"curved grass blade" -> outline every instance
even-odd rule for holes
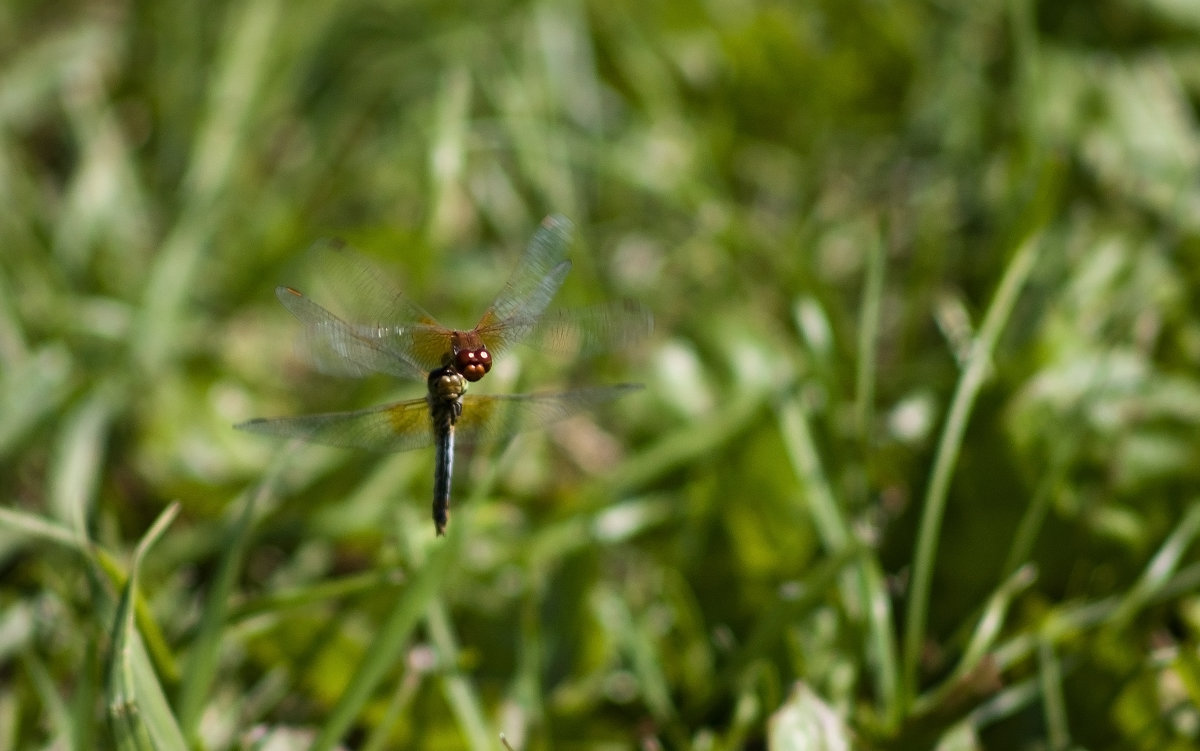
[[[112,632],[112,652],[106,674],[108,718],[116,749],[122,751],[186,751],[187,745],[168,703],[134,619],[134,605],[137,594],[138,575],[142,558],[150,547],[162,534],[178,512],[178,504],[172,504],[159,517],[138,545],[127,582],[123,590],[114,620]]]

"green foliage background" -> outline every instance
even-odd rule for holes
[[[278,0],[43,3],[15,0],[0,10],[0,748],[501,748],[671,748],[1193,748],[1200,740],[1198,493],[1200,474],[1200,11],[1188,0],[913,2],[425,2]],[[572,364],[526,349],[476,388],[493,393],[636,380],[645,390],[591,416],[460,458],[450,536],[436,540],[428,518],[429,452],[380,457],[277,443],[230,429],[248,417],[347,409],[420,394],[420,384],[331,381],[309,372],[291,350],[296,327],[271,290],[296,281],[303,249],[321,236],[343,235],[395,270],[400,286],[446,321],[466,325],[488,300],[543,215],[559,212],[576,222],[575,265],[561,304],[632,296],[655,311],[651,339],[603,360]]]

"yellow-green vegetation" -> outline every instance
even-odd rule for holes
[[[1200,12],[1188,1],[1010,2],[426,2],[282,0],[41,3],[16,0],[0,6],[0,748],[157,749],[621,749],[1191,749],[1200,742],[1200,224]],[[306,246],[340,236],[395,274],[395,283],[445,322],[470,327],[546,214],[574,221],[573,270],[554,306],[637,299],[654,312],[655,332],[623,349],[582,360],[528,347],[506,355],[472,393],[504,394],[640,381],[646,387],[570,420],[457,456],[452,525],[439,539],[429,518],[433,452],[372,455],[238,433],[230,426],[254,417],[346,410],[423,395],[423,385],[378,376],[341,381],[312,371],[292,348],[299,326],[275,301],[275,285],[304,283]]]

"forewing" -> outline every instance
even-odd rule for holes
[[[315,443],[346,448],[356,448],[382,452],[398,452],[432,446],[433,436],[427,403],[424,399],[401,402],[355,411],[275,418],[259,418],[237,425],[237,429],[260,434],[286,438],[296,438]]]
[[[509,347],[530,333],[562,284],[570,268],[566,255],[571,233],[571,223],[564,217],[554,215],[545,219],[531,240],[517,266],[492,304],[482,317],[476,327],[485,344],[494,354]]]
[[[501,440],[521,431],[542,427],[616,399],[642,387],[635,384],[623,384],[614,386],[580,389],[560,392],[490,396],[473,396],[469,394],[463,398],[462,414],[456,423],[455,436],[460,442],[473,444]]]
[[[535,347],[560,354],[578,356],[621,349],[637,342],[649,335],[653,327],[653,317],[649,310],[636,302],[622,301],[579,308],[555,311],[542,317],[530,342]]]
[[[424,379],[424,374],[406,353],[402,338],[391,328],[379,327],[373,328],[347,323],[319,305],[299,291],[289,287],[277,287],[276,295],[282,305],[303,324],[301,344],[305,357],[320,371],[336,375],[363,375],[371,371],[386,373],[405,378]]]
[[[334,374],[361,374],[365,370],[375,370],[398,375],[424,378],[425,373],[440,366],[449,345],[449,332],[426,311],[392,284],[388,273],[339,240],[322,240],[310,248],[305,260],[311,275],[311,283],[305,292],[285,287],[276,291],[282,303],[308,326],[315,320],[321,324],[306,332],[305,342],[314,365]],[[302,315],[290,298],[320,299],[329,307],[324,316]],[[337,360],[343,351],[359,356],[359,361],[348,364]],[[388,364],[380,359],[389,357],[405,361],[411,368]],[[327,324],[329,316],[340,322],[341,328]]]

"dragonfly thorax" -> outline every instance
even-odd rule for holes
[[[453,367],[447,366],[431,372],[428,377],[428,391],[430,395],[441,401],[452,401],[459,400],[464,395],[468,388],[467,379]]]

